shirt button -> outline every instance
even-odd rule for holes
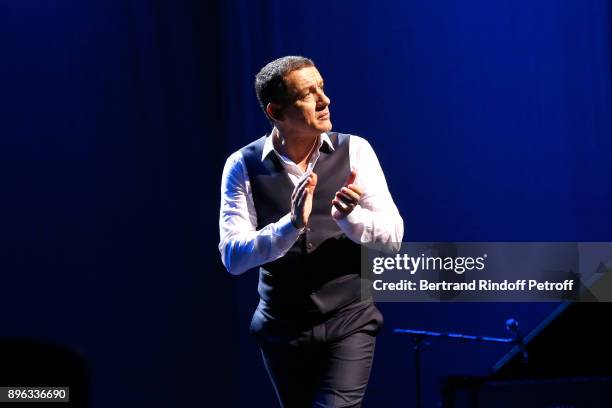
[[[308,249],[312,249],[313,247],[313,245],[310,241],[308,244],[307,242],[307,247]]]
[[[306,229],[307,232],[311,232],[311,229],[310,228],[306,228]]]

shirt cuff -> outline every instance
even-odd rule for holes
[[[362,209],[358,204],[347,216],[336,221],[339,228],[352,240],[357,243],[361,243],[362,234],[363,230],[360,213]],[[338,211],[334,206],[333,211]]]

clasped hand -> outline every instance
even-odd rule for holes
[[[291,220],[296,228],[303,228],[308,222],[310,214],[312,210],[312,203],[314,192],[318,179],[317,174],[312,172],[306,174],[298,183],[294,189],[291,198]],[[354,184],[357,174],[356,170],[352,170],[345,184],[337,191],[331,204],[337,211],[333,211],[333,217],[337,220],[341,219],[349,215],[358,204],[360,199],[363,194],[363,187]]]

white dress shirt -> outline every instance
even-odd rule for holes
[[[220,234],[219,248],[223,264],[231,274],[240,274],[250,269],[275,260],[283,256],[294,244],[304,229],[298,229],[291,223],[291,214],[287,213],[278,220],[257,230],[257,218],[248,174],[241,152],[237,151],[228,157],[224,167],[221,184],[221,200],[219,224]],[[358,204],[348,216],[336,221],[340,229],[354,242],[360,244],[376,243],[398,251],[403,235],[403,221],[389,192],[384,175],[374,151],[366,140],[358,136],[350,135],[349,142],[349,154],[350,168],[357,171],[356,184],[364,188],[364,192]],[[305,173],[287,157],[279,153],[274,147],[272,140],[278,131],[274,127],[272,133],[266,140],[262,153],[262,161],[270,154],[275,154],[279,157],[293,184],[297,185],[302,176],[314,168],[320,155],[320,148],[324,142],[333,150],[331,141],[326,133],[322,133],[318,141],[318,146],[312,155]],[[330,202],[330,215],[338,211]]]

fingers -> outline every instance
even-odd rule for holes
[[[303,176],[302,177],[295,188],[296,191],[301,190],[306,187],[306,186],[310,180],[310,173],[308,173]]]
[[[350,184],[346,187],[360,196],[362,196],[364,192],[364,190],[362,186],[354,184]]]
[[[300,184],[302,181],[306,181],[312,174],[313,173],[311,169],[303,174],[299,180]]]
[[[332,200],[332,204],[334,204],[334,201],[338,203],[340,207],[344,210],[351,211],[357,206],[358,202],[338,192],[337,194],[336,192],[336,197]]]
[[[310,171],[300,180],[299,184],[298,184],[300,188],[305,188],[309,189],[310,192],[313,192],[316,186],[318,178],[315,172]]]
[[[357,175],[357,171],[354,169],[353,169],[347,179],[344,185],[345,186],[347,186],[354,183],[356,179]]]
[[[339,202],[340,201],[333,199],[335,200],[332,200],[333,207],[335,207],[337,211],[336,212],[332,212],[332,217],[337,220],[341,219],[348,215],[347,211],[343,207]]]
[[[313,194],[318,180],[316,173],[309,173],[308,176],[303,178],[295,189],[293,194],[295,195],[300,194],[302,190],[306,190],[309,194]]]
[[[302,228],[307,221],[307,215],[304,214],[305,203],[309,194],[307,194],[307,190],[304,188],[298,189],[295,191],[292,197],[291,205],[292,221],[296,228]]]
[[[357,175],[357,171],[353,169],[348,177],[344,186],[336,192],[334,199],[332,201],[332,205],[339,211],[333,215],[335,219],[343,218],[352,212],[358,204],[363,192],[363,188],[355,184],[354,185]]]
[[[337,212],[332,214],[335,219],[340,219],[345,217],[351,213],[355,207],[355,205],[348,205],[340,200],[336,199],[332,200],[332,202],[333,206],[337,209]]]
[[[361,198],[361,194],[357,191],[351,190],[352,189],[346,187],[342,187],[340,191],[338,192],[345,196],[349,199],[357,202]]]
[[[334,199],[333,201],[332,199],[332,204],[340,211],[344,213],[346,213],[350,211],[348,210],[352,208],[351,204],[349,204],[339,199]]]
[[[342,210],[351,211],[358,204],[360,197],[357,193],[343,186],[340,190],[336,192],[335,197],[332,201],[332,204],[334,204],[334,201],[337,202],[336,206]]]
[[[296,192],[295,196],[292,201],[296,210],[301,210],[306,199],[309,194],[307,188],[306,189],[307,184],[305,184],[301,186],[301,188]]]
[[[308,181],[307,188],[310,194],[312,194],[313,193],[318,181],[318,177],[316,173],[312,172],[310,176]]]
[[[364,193],[363,187],[362,187],[354,183],[356,179],[357,175],[357,170],[353,169],[347,179],[344,185],[344,187],[346,187],[351,190],[355,192],[360,196]]]
[[[306,189],[302,190],[300,195],[296,198],[295,203],[295,208],[301,210],[303,209],[305,201],[306,201],[308,194]]]
[[[317,183],[317,174],[310,172],[308,172],[300,179],[293,192],[291,198],[291,203],[292,221],[296,227],[301,227],[308,222],[308,218],[311,210],[313,194]]]
[[[291,197],[292,202],[296,197],[306,186],[310,181],[310,177],[312,173],[310,172],[305,174],[295,187]]]
[[[342,187],[339,191],[336,192],[334,199],[339,201],[343,204],[352,209],[359,203],[361,196],[359,193],[346,187]]]
[[[332,205],[339,211],[343,213],[346,211],[346,207],[343,203],[342,205],[339,200],[335,199],[332,200]]]

